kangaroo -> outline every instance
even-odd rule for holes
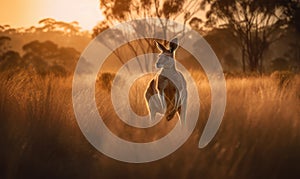
[[[181,123],[185,122],[186,113],[187,97],[186,81],[181,73],[176,69],[174,57],[175,57],[175,52],[178,47],[178,39],[176,38],[169,43],[169,49],[160,43],[156,41],[154,41],[157,47],[161,52],[156,63],[156,67],[162,69],[159,73],[157,78],[152,80],[148,86],[145,94],[146,100],[148,104],[148,108],[151,115],[151,119],[154,119],[156,113],[164,113],[167,120],[171,120],[177,112],[180,116]],[[153,96],[153,98],[150,97]]]

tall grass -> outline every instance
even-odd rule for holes
[[[46,177],[101,178],[163,178],[263,178],[299,178],[300,174],[300,113],[300,75],[289,76],[289,80],[282,82],[278,75],[254,77],[227,77],[227,105],[223,121],[217,134],[211,143],[204,149],[197,149],[198,141],[206,123],[210,108],[210,89],[206,77],[200,73],[195,71],[192,75],[197,83],[201,102],[200,114],[197,126],[190,138],[184,145],[172,154],[158,161],[142,164],[132,164],[120,162],[109,158],[101,154],[89,144],[80,131],[73,113],[71,95],[72,77],[64,78],[52,76],[40,77],[33,72],[28,71],[14,74],[8,72],[0,74],[0,109],[1,121],[0,130],[1,136],[0,169],[0,178]],[[120,137],[130,141],[141,142],[153,141],[167,134],[174,126],[178,119],[174,119],[169,122],[163,120],[158,125],[148,129],[136,129],[125,124],[119,120],[113,110],[110,98],[110,90],[103,85],[97,85],[96,92],[96,99],[99,112],[109,129]],[[132,87],[129,96],[132,109],[140,115],[147,115],[147,110],[143,96],[148,83],[149,76],[136,81]]]
[[[3,172],[0,173],[5,177],[10,178],[29,176],[40,177],[46,175],[57,177],[63,177],[75,172],[80,173],[80,171],[71,170],[72,166],[77,166],[72,162],[77,160],[80,155],[76,156],[75,153],[82,148],[81,135],[73,116],[71,98],[71,78],[64,79],[53,76],[41,77],[33,72],[23,72],[16,74],[1,74],[1,129],[1,137],[4,137],[1,141],[1,157],[3,157]],[[87,155],[83,152],[82,154]]]

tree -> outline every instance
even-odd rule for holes
[[[7,51],[1,55],[0,56],[0,71],[3,71],[11,69],[18,68],[21,61],[21,58],[19,53],[11,50]]]
[[[278,5],[284,7],[283,11],[286,16],[288,17],[289,21],[289,25],[294,27],[299,33],[300,31],[300,1],[298,0],[282,0],[278,1],[279,0],[275,1]]]
[[[39,28],[38,29],[44,32],[62,32],[66,34],[75,35],[79,33],[80,29],[78,22],[74,21],[70,23],[65,22],[61,21],[57,21],[54,19],[50,18],[46,18],[39,21],[39,25],[40,24],[43,26]]]
[[[268,49],[269,45],[280,38],[282,34],[281,32],[283,27],[287,24],[288,18],[285,13],[286,7],[280,2],[283,0],[225,0],[221,1],[217,0],[205,0],[206,3],[210,5],[210,9],[207,13],[207,20],[206,25],[212,27],[220,26],[227,27],[236,38],[241,50],[242,57],[243,71],[246,71],[246,64],[251,72],[256,71],[263,72],[263,58],[264,52]]]
[[[10,51],[11,47],[10,43],[11,39],[11,38],[7,36],[0,36],[0,71],[2,71],[10,69],[16,67],[21,62],[21,58],[19,53],[15,51],[11,50]]]
[[[145,32],[151,37],[155,33],[161,33],[165,39],[169,34],[167,34],[168,30],[172,30],[172,35],[180,34],[184,35],[186,23],[198,12],[201,10],[200,1],[176,0],[164,0],[160,1],[156,0],[100,0],[100,8],[106,19],[93,29],[94,33],[93,36],[97,35],[104,30],[115,25],[117,23],[138,19],[151,17],[159,19],[159,24],[149,21],[149,24],[143,24]],[[126,44],[127,47],[126,54],[122,54],[122,50],[116,50],[114,53],[118,58],[121,63],[124,63],[125,56],[129,53],[136,57],[140,52],[144,54],[156,52],[156,49],[152,39],[147,39],[146,38],[132,42]],[[179,30],[170,23],[170,20],[181,20],[184,28]],[[133,26],[134,32],[117,32],[121,37],[126,39],[129,35],[125,33],[138,33],[138,28]],[[159,28],[162,31],[158,31]],[[165,44],[168,42],[164,42]]]
[[[164,0],[160,1],[156,0],[100,0],[100,7],[102,11],[106,18],[106,21],[108,21],[109,25],[113,25],[117,22],[119,22],[138,19],[142,18],[153,17],[159,18],[161,20],[160,23],[161,28],[163,29],[164,37],[166,37],[166,31],[169,24],[169,20],[183,19],[183,25],[194,16],[201,8],[199,1],[171,0]],[[162,19],[166,19],[168,21],[162,21]]]
[[[107,23],[107,21],[102,21],[96,25],[93,29],[93,33],[92,36],[93,38],[97,36],[99,34],[110,27],[109,26]]]
[[[203,28],[203,20],[197,17],[193,17],[189,22],[189,24],[193,30],[200,32],[202,34],[204,34],[205,30]]]
[[[7,36],[0,36],[0,55],[1,55],[6,52],[10,49],[10,45],[9,43],[11,40],[11,38]]]
[[[42,75],[46,75],[50,73],[53,73],[57,75],[65,75],[71,71],[75,68],[76,61],[78,60],[80,53],[73,48],[59,47],[54,43],[50,41],[41,42],[36,40],[28,43],[23,46],[24,54],[22,57],[22,61],[21,66],[24,68],[34,68],[36,72]]]

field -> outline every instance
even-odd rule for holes
[[[200,114],[196,128],[187,142],[175,152],[163,159],[149,163],[139,164],[133,164],[116,161],[98,152],[85,138],[77,125],[72,106],[72,77],[58,77],[50,75],[41,77],[33,71],[25,71],[14,73],[8,71],[0,74],[0,146],[0,178],[58,178],[190,178],[300,178],[300,79],[299,74],[282,73],[278,72],[271,75],[255,76],[227,76],[227,105],[223,121],[219,130],[211,143],[202,150],[197,147],[200,136],[206,123],[210,108],[210,89],[205,77],[195,70],[192,74],[197,83],[201,101],[201,107]],[[104,80],[104,84],[96,86],[96,96],[99,113],[103,116],[105,122],[112,132],[125,139],[139,142],[152,141],[164,135],[170,131],[177,121],[177,118],[169,122],[163,121],[153,128],[144,130],[131,128],[118,120],[112,110],[108,82]],[[131,105],[136,113],[145,115],[147,111],[143,99],[143,95],[147,82],[146,78],[138,81],[131,89],[135,91],[130,93]]]

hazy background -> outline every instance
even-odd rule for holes
[[[263,0],[189,1],[167,0],[161,1],[129,0],[82,0],[40,1],[36,0],[16,1],[1,0],[0,13],[0,146],[0,178],[67,178],[121,178],[300,178],[300,156],[300,75],[300,6],[298,0]],[[176,59],[187,68],[196,82],[201,101],[201,111],[195,131],[184,145],[169,156],[158,161],[142,164],[129,164],[110,159],[93,148],[83,136],[76,122],[72,105],[72,78],[76,64],[83,50],[95,36],[118,23],[145,17],[153,17],[179,21],[185,28],[179,29],[168,23],[155,24],[150,22],[144,26],[146,34],[160,33],[166,37],[172,33],[179,37],[191,35],[189,29],[193,29],[205,38],[217,55],[223,68],[227,86],[227,105],[223,121],[217,134],[211,143],[204,149],[196,148],[210,111],[210,87],[203,69],[186,50],[179,48],[176,53]],[[126,140],[140,142],[154,141],[167,134],[174,126],[178,119],[176,118],[169,122],[163,120],[157,125],[148,129],[137,129],[129,126],[120,121],[114,112],[110,99],[110,89],[115,73],[126,61],[140,54],[159,52],[153,44],[153,39],[141,39],[123,45],[110,55],[99,72],[96,85],[96,100],[99,112],[105,123],[113,133]],[[147,110],[143,95],[149,81],[154,76],[150,74],[136,81],[133,85],[129,95],[131,108],[138,114],[147,115]],[[115,36],[107,38],[106,45],[112,47],[118,38],[127,38],[130,33],[115,29]],[[201,50],[198,42],[193,45],[197,50]],[[165,44],[169,42],[160,41]]]

